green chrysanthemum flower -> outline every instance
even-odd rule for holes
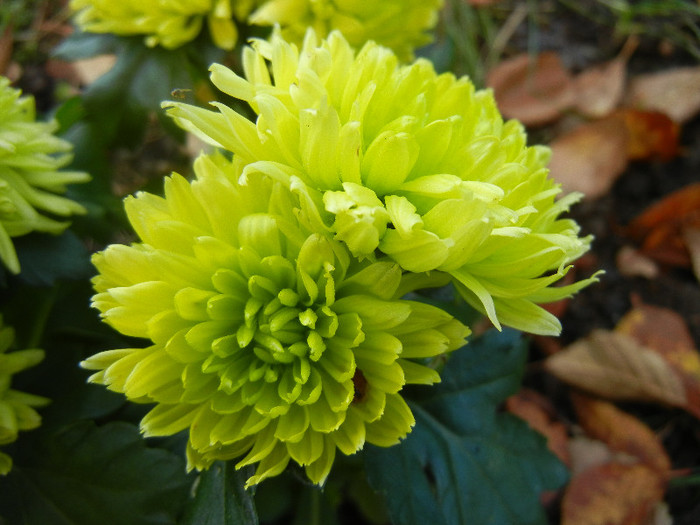
[[[281,472],[291,459],[305,467],[310,480],[322,484],[330,469],[337,449],[351,455],[367,442],[388,447],[407,434],[415,421],[399,391],[408,383],[430,384],[440,380],[437,372],[420,361],[462,346],[469,329],[438,308],[395,298],[412,288],[394,262],[357,263],[342,244],[314,231],[294,193],[268,177],[252,177],[239,186],[240,166],[221,157],[201,156],[195,163],[196,180],[192,184],[176,174],[166,180],[164,199],[144,192],[125,200],[127,214],[142,242],[130,246],[112,245],[92,259],[100,273],[93,281],[97,293],[92,300],[107,323],[126,335],[151,339],[153,346],[106,351],[83,362],[83,367],[99,371],[90,378],[137,402],[158,403],[141,422],[147,436],[168,435],[189,428],[188,457],[190,467],[205,468],[218,459],[231,459],[246,454],[237,466],[259,463],[250,485]]]
[[[200,33],[205,17],[214,43],[220,48],[229,50],[234,47],[238,38],[238,34],[234,19],[243,20],[261,0],[193,0],[189,1],[175,0],[71,0],[70,7],[77,12],[75,19],[77,24],[85,31],[99,33],[111,33],[124,36],[137,35],[145,35],[147,46],[160,45],[169,49],[174,49],[196,38]]]
[[[312,27],[318,36],[326,36],[333,30],[341,31],[350,44],[358,48],[370,40],[391,48],[403,61],[413,58],[413,50],[431,41],[428,31],[434,27],[438,18],[438,12],[442,5],[442,0],[383,0],[374,2],[362,0],[269,0],[250,16],[249,22],[263,26],[279,24],[282,28],[282,34],[289,41],[301,43],[308,27]]]
[[[20,91],[12,88],[8,79],[0,75],[0,261],[14,273],[19,273],[20,267],[11,238],[35,231],[59,234],[70,224],[65,221],[58,221],[39,213],[44,212],[59,216],[84,213],[85,209],[75,201],[56,195],[64,192],[67,184],[88,181],[88,175],[81,172],[57,171],[71,161],[72,144],[52,135],[58,125],[53,122],[35,122],[35,100],[29,96],[22,97]]]
[[[38,427],[41,423],[41,416],[34,410],[49,403],[49,399],[11,389],[10,386],[13,374],[36,365],[44,358],[43,350],[31,349],[11,352],[7,352],[14,339],[14,330],[10,327],[4,326],[0,315],[0,445],[11,443],[17,439],[19,431],[30,430]],[[6,475],[12,467],[12,459],[6,454],[0,452],[0,475]]]
[[[555,201],[560,188],[548,175],[549,150],[543,146],[527,147],[524,128],[516,121],[503,122],[490,91],[476,91],[469,79],[437,74],[427,60],[400,67],[393,52],[369,42],[357,55],[338,31],[319,44],[310,30],[300,52],[276,33],[270,41],[255,41],[243,54],[245,79],[221,65],[212,65],[212,81],[221,91],[249,103],[258,116],[255,124],[222,103],[212,103],[219,112],[168,101],[169,112],[181,125],[214,145],[233,151],[246,166],[245,173],[263,173],[287,184],[303,185],[325,225],[359,257],[372,258],[377,250],[392,257],[403,269],[418,273],[435,270],[450,273],[466,301],[487,314],[497,327],[501,322],[533,333],[558,334],[561,328],[558,320],[536,304],[558,300],[589,284],[592,279],[562,287],[549,287],[567,273],[569,263],[588,250],[590,239],[578,237],[579,227],[573,220],[559,218],[580,196],[573,193]]]

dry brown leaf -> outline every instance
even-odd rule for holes
[[[629,105],[648,110],[655,110],[665,114],[676,122],[682,123],[688,120],[700,112],[700,67],[688,67],[668,70],[663,72],[644,75],[633,78],[629,86],[627,99]]]
[[[683,318],[677,313],[670,309],[649,305],[641,304],[636,306],[622,318],[616,327],[616,331],[634,338],[638,343],[660,355],[674,370],[676,374],[684,385],[686,398],[686,409],[700,418],[700,355],[696,349],[692,336]]]
[[[556,420],[555,411],[549,400],[534,390],[523,389],[516,394],[508,398],[505,404],[506,410],[524,420],[534,429],[546,437],[549,449],[566,465],[570,464],[567,429],[564,424]]]
[[[678,155],[679,151],[679,140],[680,130],[678,124],[669,118],[666,114],[655,111],[643,111],[631,109],[625,109],[620,111],[628,130],[627,157],[631,160],[638,160],[657,159],[667,161]]]
[[[602,330],[594,330],[589,338],[575,342],[560,352],[549,357],[544,362],[546,369],[563,381],[605,398],[623,400],[653,401],[673,406],[686,407],[687,402],[684,385],[671,366],[658,353],[641,345],[626,334]]]
[[[617,323],[616,331],[627,335],[633,338],[640,344],[657,352],[673,365],[700,380],[700,357],[696,351],[693,338],[682,316],[670,309],[646,304],[638,304]]]
[[[614,454],[608,445],[599,440],[593,439],[583,435],[575,435],[569,439],[569,453],[571,460],[570,468],[572,478],[591,468],[613,461],[626,464],[633,464],[638,463],[634,458],[620,454]]]
[[[578,126],[572,131],[551,142],[552,158],[549,166],[552,177],[561,184],[565,192],[578,191],[593,199],[607,193],[615,181],[623,172],[628,165],[627,155],[628,131],[624,119],[617,114],[610,117]]]
[[[641,160],[658,158],[662,160],[669,160],[679,153],[679,127],[664,114],[630,109],[621,109],[604,118],[577,126],[571,131],[557,138],[551,143],[552,157],[549,168],[553,178],[562,184],[564,191],[579,191],[592,198],[604,196],[626,168],[629,160]]]
[[[618,106],[623,96],[626,79],[626,68],[627,62],[626,58],[617,58],[608,62],[580,73],[574,79],[574,87],[576,96],[575,103],[576,110],[587,117],[600,118],[609,114]]]
[[[671,466],[670,460],[660,441],[651,429],[638,419],[620,410],[611,403],[574,392],[571,397],[578,419],[579,423],[588,436],[606,443],[612,451],[621,452],[630,455],[659,473],[663,479],[667,479]]]
[[[664,484],[656,472],[643,464],[625,465],[617,463],[608,463],[590,469],[575,477],[567,488],[562,504],[562,525],[643,525],[647,523],[656,505],[663,498]]]
[[[558,55],[552,52],[546,52],[533,57],[528,54],[522,54],[500,63],[487,74],[487,85],[492,88],[500,110],[508,118],[516,118],[527,126],[535,126],[545,124],[558,118],[564,110],[572,106],[575,96],[572,77],[563,65]]]
[[[662,263],[671,265],[688,267],[691,263],[689,252],[684,238],[683,231],[690,228],[700,228],[700,183],[695,183],[684,187],[651,206],[629,224],[627,231],[629,236],[641,242],[641,250],[647,255]]]
[[[659,276],[659,268],[655,261],[634,248],[630,246],[623,246],[616,255],[616,265],[621,275],[631,277],[641,276],[651,280]]]

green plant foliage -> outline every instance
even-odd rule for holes
[[[196,486],[194,499],[187,510],[185,516],[179,525],[255,525],[259,523],[251,491],[244,488],[245,481],[251,474],[250,469],[235,470],[233,462],[216,462],[210,469],[201,473]]]
[[[120,422],[110,423],[101,427],[89,422],[79,422],[54,433],[43,433],[32,438],[32,452],[16,456],[15,467],[7,478],[0,478],[0,522],[10,525],[26,524],[77,525],[161,525],[174,524],[185,500],[191,480],[185,474],[184,461],[177,455],[161,449],[149,448],[140,436],[135,426]]]
[[[201,39],[192,45],[174,50],[146,47],[140,37],[118,37],[111,35],[76,32],[60,44],[53,52],[57,58],[70,61],[106,54],[115,54],[118,59],[111,69],[87,87],[83,95],[83,104],[87,120],[103,145],[120,145],[135,146],[141,142],[150,115],[158,110],[162,101],[170,98],[173,89],[193,89],[197,83],[204,80],[208,64],[221,59],[221,51]]]
[[[518,389],[526,356],[526,342],[514,331],[500,333],[493,331],[454,353],[443,373],[443,382],[435,387],[419,402],[410,404],[416,418],[416,428],[401,445],[387,449],[368,446],[364,453],[365,463],[371,485],[386,496],[391,517],[397,525],[416,525],[428,523],[439,525],[461,524],[530,525],[547,523],[539,502],[541,491],[560,487],[567,479],[565,467],[547,450],[544,438],[532,431],[525,423],[511,415],[498,412],[498,405]]]
[[[91,276],[92,268],[89,262],[89,255],[85,247],[78,237],[71,231],[67,231],[59,236],[53,236],[42,234],[33,234],[29,236],[18,238],[16,244],[19,248],[20,258],[20,263],[23,267],[20,279],[29,284],[40,286],[51,285],[59,279],[86,279]]]

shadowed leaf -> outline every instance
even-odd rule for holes
[[[244,489],[245,480],[253,473],[247,469],[237,471],[234,467],[234,462],[217,462],[207,470],[201,473],[197,485],[194,499],[179,525],[258,525],[258,520],[251,492]]]
[[[0,478],[0,509],[14,509],[16,515],[3,516],[8,524],[94,525],[100,523],[139,525],[174,525],[187,493],[190,481],[185,474],[184,461],[178,456],[165,450],[148,448],[135,426],[125,423],[110,423],[102,427],[86,422],[79,422],[54,433],[43,434],[41,439],[35,438],[31,453],[17,458],[13,469],[6,479]]]
[[[518,389],[526,355],[525,343],[514,331],[490,332],[453,354],[443,374],[443,382],[429,391],[426,398],[411,406],[417,421],[414,430],[402,444],[389,448],[367,447],[364,454],[370,484],[385,495],[391,517],[397,525],[430,524],[530,525],[547,523],[538,498],[543,491],[559,487],[567,479],[564,467],[546,447],[545,440],[518,418],[497,411],[497,406]]]

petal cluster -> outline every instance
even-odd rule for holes
[[[97,371],[90,379],[125,395],[132,401],[157,404],[141,422],[146,436],[169,435],[187,428],[189,467],[206,468],[215,460],[239,458],[238,466],[258,464],[249,486],[281,472],[291,460],[303,466],[312,482],[322,483],[328,474],[337,450],[351,455],[367,442],[389,447],[408,433],[415,421],[400,393],[405,384],[430,384],[440,380],[436,371],[425,364],[433,357],[463,345],[468,329],[439,308],[396,298],[411,288],[393,261],[357,261],[343,245],[317,227],[313,204],[301,193],[267,176],[249,175],[241,185],[242,162],[218,155],[198,157],[194,166],[196,178],[192,183],[176,174],[166,180],[164,198],[142,192],[126,200],[126,212],[141,241],[128,246],[112,245],[92,259],[100,273],[93,280],[96,293],[92,301],[105,321],[124,334],[151,340],[151,346],[107,351],[83,361],[83,367]]]
[[[216,63],[211,68],[213,83],[223,92],[248,103],[257,116],[254,123],[223,103],[212,103],[216,112],[177,102],[164,104],[179,123],[213,145],[232,151],[245,166],[244,174],[264,174],[300,191],[316,206],[317,219],[359,259],[387,255],[409,272],[439,271],[450,275],[467,301],[488,315],[496,327],[503,323],[534,333],[557,334],[561,328],[557,319],[538,305],[565,297],[590,283],[594,278],[561,287],[551,287],[569,270],[570,263],[589,248],[590,238],[580,237],[578,224],[562,216],[579,197],[575,193],[557,199],[560,188],[548,175],[549,150],[541,146],[527,147],[524,129],[517,121],[504,122],[489,90],[477,91],[469,79],[436,73],[430,62],[420,59],[409,65],[401,65],[393,51],[369,41],[358,53],[337,30],[321,41],[309,30],[300,49],[285,40],[277,30],[270,41],[255,40],[243,53],[243,77]]]
[[[220,48],[230,50],[235,46],[238,34],[234,19],[243,20],[260,0],[192,0],[185,2],[178,0],[122,0],[118,1],[106,0],[71,0],[70,6],[76,13],[75,21],[83,30],[98,33],[112,33],[123,36],[144,35],[147,46],[159,45],[169,49],[174,49],[196,38],[201,31],[205,18],[214,43]]]
[[[43,350],[33,349],[9,352],[8,351],[14,339],[14,330],[10,327],[4,326],[0,316],[0,445],[11,443],[17,439],[19,431],[30,430],[38,427],[41,423],[41,418],[34,408],[45,406],[50,401],[46,398],[14,390],[10,388],[13,375],[37,364],[44,358]],[[0,452],[0,475],[6,475],[12,467],[12,460],[9,455]]]
[[[59,234],[70,224],[66,221],[60,221],[43,214],[63,217],[84,213],[85,209],[77,203],[58,194],[65,193],[67,184],[87,181],[89,177],[84,172],[58,171],[71,160],[71,144],[53,135],[58,125],[53,122],[36,122],[35,101],[31,96],[22,96],[20,91],[11,87],[8,79],[0,75],[0,260],[11,272],[18,273],[21,268],[11,239],[34,231]]]
[[[333,30],[340,30],[350,44],[358,48],[368,41],[372,40],[392,49],[404,61],[412,58],[414,49],[430,42],[431,38],[428,32],[435,26],[443,0],[386,0],[371,2],[364,0],[268,0],[250,16],[249,22],[258,25],[281,25],[283,37],[292,42],[301,43],[308,27],[313,28],[318,36],[326,36]]]

